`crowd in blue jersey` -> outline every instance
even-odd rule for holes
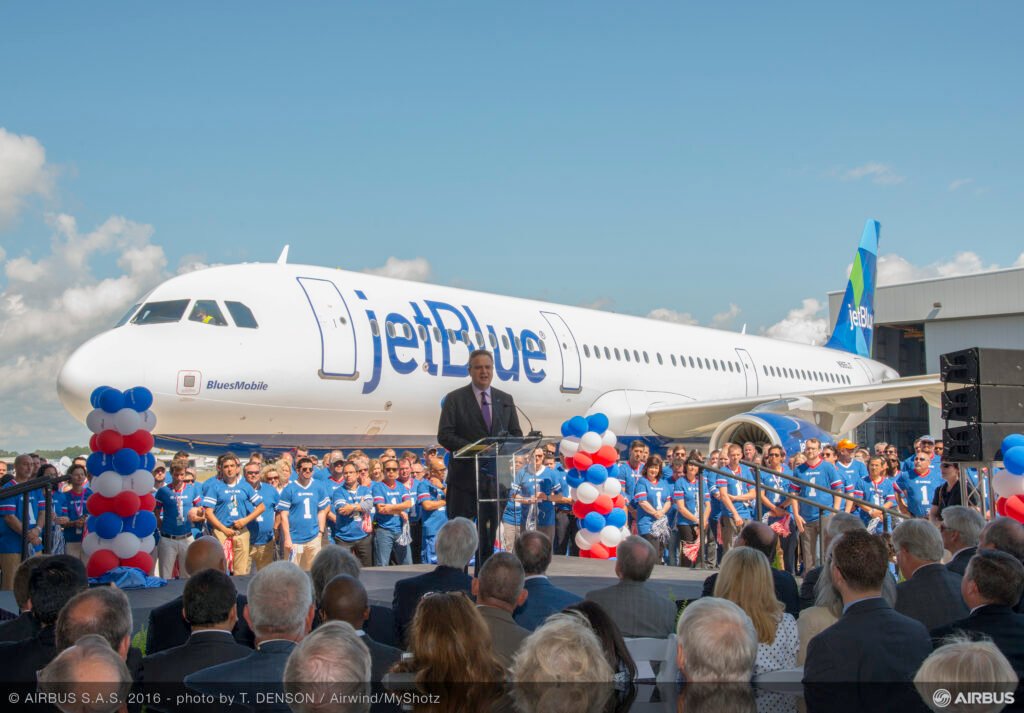
[[[217,536],[231,557],[232,571],[243,575],[277,560],[290,559],[307,571],[323,544],[333,542],[351,550],[366,567],[436,562],[434,539],[446,520],[446,453],[437,446],[420,452],[385,450],[376,459],[359,450],[345,454],[337,450],[318,456],[300,447],[269,461],[254,452],[244,461],[229,452],[218,458],[216,475],[198,483],[188,453],[177,453],[168,466],[158,462],[153,493],[159,525],[154,536],[155,573],[167,578],[181,576],[187,545],[202,534]],[[802,452],[789,457],[778,445],[728,444],[706,455],[679,445],[667,447],[664,456],[652,454],[646,441],[634,441],[610,470],[622,487],[632,531],[655,545],[666,565],[716,567],[744,523],[756,519],[757,507],[749,463],[760,464],[762,518],[779,533],[782,567],[795,574],[815,568],[820,560],[819,539],[830,514],[813,503],[855,513],[873,531],[890,530],[894,524],[893,512],[912,517],[936,517],[943,506],[959,504],[958,467],[942,463],[942,443],[926,435],[916,440],[912,455],[902,459],[893,444],[877,443],[871,452],[845,439],[832,446],[808,439]],[[517,459],[503,509],[499,545],[510,551],[519,533],[535,529],[550,536],[555,554],[578,555],[571,488],[553,442]],[[85,559],[81,544],[86,531],[86,501],[91,493],[82,458],[70,468],[71,482],[54,498],[55,532],[64,551]],[[21,557],[20,503],[0,500],[0,556],[5,585]],[[12,483],[56,471],[53,466],[26,454],[15,459]],[[45,524],[42,502],[32,502],[28,524],[28,548],[39,549]],[[841,492],[872,504],[855,505],[838,497]],[[767,470],[790,474],[804,482],[798,485]]]

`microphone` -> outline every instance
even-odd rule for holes
[[[530,438],[542,438],[543,434],[538,430],[534,429],[532,422],[528,415],[518,405],[505,403],[504,408],[511,408],[513,407],[527,420],[530,430],[526,437]]]

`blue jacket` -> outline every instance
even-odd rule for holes
[[[518,625],[531,631],[539,627],[551,614],[559,612],[568,606],[582,600],[582,597],[555,586],[550,581],[547,576],[537,576],[526,579],[524,586],[529,596],[524,604],[515,610],[513,617]]]
[[[286,704],[269,705],[264,702],[257,706],[255,693],[277,693],[283,698],[283,674],[289,656],[296,646],[295,642],[277,639],[259,644],[254,652],[246,657],[200,670],[184,678],[185,687],[200,693],[227,696],[233,695],[236,702],[234,706],[221,705],[218,710],[271,710],[290,711]],[[239,691],[246,692],[246,704],[240,705]]]

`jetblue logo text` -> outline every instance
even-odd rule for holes
[[[857,327],[868,329],[873,329],[873,315],[866,307],[862,306],[858,308],[848,310],[850,319],[851,329]]]
[[[265,391],[269,389],[269,385],[263,381],[245,381],[239,380],[231,382],[223,382],[216,380],[207,380],[206,387],[207,390],[236,390],[259,391]]]

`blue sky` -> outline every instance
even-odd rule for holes
[[[81,287],[124,274],[123,245],[158,245],[165,263],[139,286],[188,264],[274,259],[287,242],[293,261],[364,269],[422,256],[433,281],[643,315],[659,308],[728,328],[769,329],[805,301],[842,288],[865,218],[878,218],[894,279],[1013,264],[1021,258],[1024,148],[1019,35],[1024,9],[1019,3],[718,4],[574,2],[540,3],[5,3],[0,10],[0,125],[9,137],[31,137],[45,153],[45,163],[0,222],[0,259],[22,258],[38,266],[59,250],[52,215],[72,215],[83,234],[120,215],[146,233],[89,253]],[[16,292],[8,269],[0,284],[8,298]],[[0,359],[10,365],[22,354],[8,349]],[[69,275],[54,274],[57,290]],[[0,441],[13,434],[0,423]]]

